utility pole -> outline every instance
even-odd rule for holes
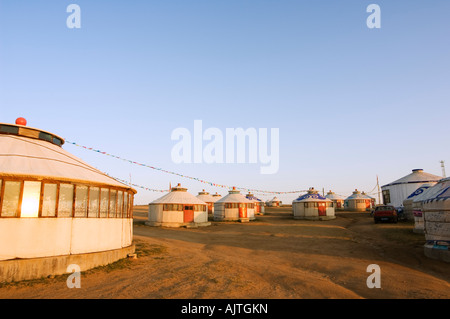
[[[381,205],[381,201],[380,192],[379,182],[378,175],[377,176],[377,181],[378,195],[378,204]]]
[[[445,179],[446,176],[445,167],[445,163],[442,159],[440,162],[441,163],[442,171],[442,175]]]

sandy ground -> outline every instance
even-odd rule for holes
[[[375,224],[367,213],[340,212],[332,221],[305,221],[292,219],[290,207],[268,208],[266,216],[258,216],[256,221],[245,223],[225,223],[213,222],[211,227],[174,229],[143,226],[146,217],[146,207],[136,207],[134,235],[138,258],[134,260],[127,259],[106,267],[102,267],[81,273],[81,289],[68,289],[66,283],[66,276],[2,285],[0,289],[0,298],[169,298],[196,299],[239,298],[277,299],[328,298],[450,298],[450,264],[430,259],[423,255],[424,236],[412,232],[413,224],[405,222],[394,224]],[[368,288],[366,282],[368,275],[367,266],[375,263],[381,267],[381,288]]]

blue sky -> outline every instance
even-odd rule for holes
[[[276,191],[302,190],[312,187],[349,195],[354,188],[371,192],[378,176],[382,185],[406,175],[415,167],[440,176],[440,159],[450,163],[450,151],[448,146],[450,105],[450,1],[286,1],[244,0],[104,1],[0,1],[0,122],[13,123],[19,115],[28,119],[28,125],[50,131],[71,141],[136,161],[221,184]],[[171,150],[175,143],[170,137],[173,130],[182,127],[193,130],[194,120],[201,120],[205,128],[280,128],[280,166],[277,175],[260,175],[259,164],[174,164],[171,158]],[[64,148],[111,175],[150,188],[162,189],[179,182],[195,194],[202,189],[226,194],[226,190],[137,166],[67,144]],[[81,9],[81,29],[70,29],[66,27],[67,5],[77,3]],[[368,29],[366,7],[373,2],[381,7],[381,29]],[[136,203],[147,203],[162,194],[137,189]],[[288,203],[300,194],[278,196]],[[260,195],[264,200],[274,196]]]

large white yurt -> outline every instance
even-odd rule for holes
[[[249,192],[245,197],[254,203],[254,214],[257,215],[264,215],[265,213],[265,202],[255,196],[251,193]]]
[[[38,264],[41,258],[47,258],[57,256],[77,256],[88,253],[92,258],[86,256],[83,270],[97,266],[94,261],[95,253],[113,251],[117,256],[121,256],[120,252],[129,251],[122,258],[134,251],[133,239],[133,217],[132,212],[134,195],[136,191],[129,186],[117,181],[63,149],[64,139],[52,133],[26,126],[26,120],[20,117],[15,124],[0,124],[0,261],[33,259]],[[26,274],[27,266],[17,269],[14,276],[5,280],[15,280],[30,279],[32,275],[53,275],[66,273],[55,267],[58,262],[54,261],[52,267],[37,266]],[[3,264],[3,275],[7,272],[7,265]]]
[[[421,169],[413,169],[412,173],[392,182],[381,187],[383,199],[383,203],[386,205],[392,205],[395,207],[400,207],[405,199],[412,193],[422,185],[427,183],[438,182],[442,177],[425,172]]]
[[[450,262],[450,178],[446,178],[441,180],[435,185],[431,187],[429,192],[427,192],[427,197],[423,202],[424,230],[426,242],[424,250],[426,256],[432,258],[442,260],[446,262]]]
[[[208,217],[207,204],[188,192],[187,189],[178,184],[177,186],[171,188],[171,191],[167,194],[155,200],[149,204],[148,217],[147,225],[152,226],[175,227],[186,227],[209,226]]]
[[[421,186],[417,189],[404,200],[403,203],[404,211],[403,209],[404,215],[404,217],[408,220],[414,220],[413,203],[414,199],[416,198],[429,188],[437,183],[426,183]]]
[[[325,197],[333,201],[335,209],[336,210],[343,210],[344,208],[344,198],[339,195],[336,194],[330,190],[326,195]]]
[[[310,188],[307,193],[299,197],[292,202],[292,206],[294,219],[322,220],[329,220],[335,218],[335,209],[334,204],[332,200],[322,196],[314,188]]]
[[[219,200],[214,203],[214,221],[238,221],[245,222],[255,219],[254,208],[254,203],[241,194],[235,187],[225,196]]]
[[[280,206],[282,202],[275,196],[275,197],[271,199],[271,200],[267,202],[267,206],[274,207],[278,207]]]
[[[362,212],[367,210],[371,208],[371,199],[366,196],[356,189],[355,190],[350,196],[345,199],[344,204],[346,210]]]
[[[423,208],[423,204],[424,200],[428,198],[428,193],[432,191],[431,187],[426,188],[428,189],[423,190],[423,192],[413,198],[412,207],[414,219],[414,225],[413,232],[415,233],[419,233],[423,234],[424,232],[424,225]]]
[[[196,197],[207,204],[208,215],[209,217],[213,217],[214,211],[214,201],[215,203],[218,199],[214,197],[208,192],[207,192],[203,189],[201,193],[200,191]]]

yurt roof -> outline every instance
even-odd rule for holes
[[[63,138],[60,142],[55,142],[61,138],[53,134],[20,125],[4,124],[0,124],[0,143],[1,147],[0,162],[0,174],[9,177],[34,178],[105,185],[129,189],[136,193],[136,191],[129,186],[119,182],[97,169],[89,165],[82,160],[65,150],[61,146],[64,142]]]
[[[346,200],[359,199],[367,199],[366,195],[360,194],[362,193],[357,190],[356,189],[353,193],[353,194],[346,198]]]
[[[322,201],[331,202],[331,200],[319,194],[318,191],[313,188],[311,188],[307,193],[302,195],[293,201],[294,203],[297,202],[315,202]]]
[[[427,183],[422,185],[418,188],[405,199],[408,200],[413,200],[419,196],[420,195],[424,193],[425,191],[426,190],[436,184],[434,183]]]
[[[363,191],[362,193],[361,191],[361,195],[365,197],[367,199],[372,199],[374,198],[368,195]]]
[[[432,174],[424,172],[423,171],[422,169],[413,169],[411,173],[391,183],[382,186],[382,188],[384,187],[398,185],[404,184],[419,183],[436,182],[442,179],[442,178],[443,177]]]
[[[436,201],[445,200],[449,200],[450,198],[450,177],[442,179],[438,182],[438,183],[428,189],[423,199],[424,202]]]
[[[252,201],[261,202],[263,201],[255,196],[253,195],[255,194],[248,193],[245,197],[250,200]]]
[[[215,202],[218,203],[251,203],[253,202],[248,199],[237,190],[233,187],[233,189],[229,191],[229,194],[228,194],[217,201]]]
[[[193,205],[197,204],[206,205],[206,203],[195,196],[186,191],[188,190],[182,187],[179,183],[177,186],[173,187],[169,193],[157,199],[149,204],[189,204]]]
[[[336,194],[330,190],[325,197],[331,200],[343,200],[343,197],[339,195]]]
[[[216,193],[211,195],[211,196],[219,198],[223,196],[221,195],[216,192]]]
[[[275,197],[271,200],[269,201],[271,202],[280,202],[280,200],[276,197]]]
[[[216,201],[217,201],[217,199],[210,195],[208,191],[207,193],[204,189],[201,193],[200,191],[199,193],[196,197],[201,200],[207,203],[212,203]]]

